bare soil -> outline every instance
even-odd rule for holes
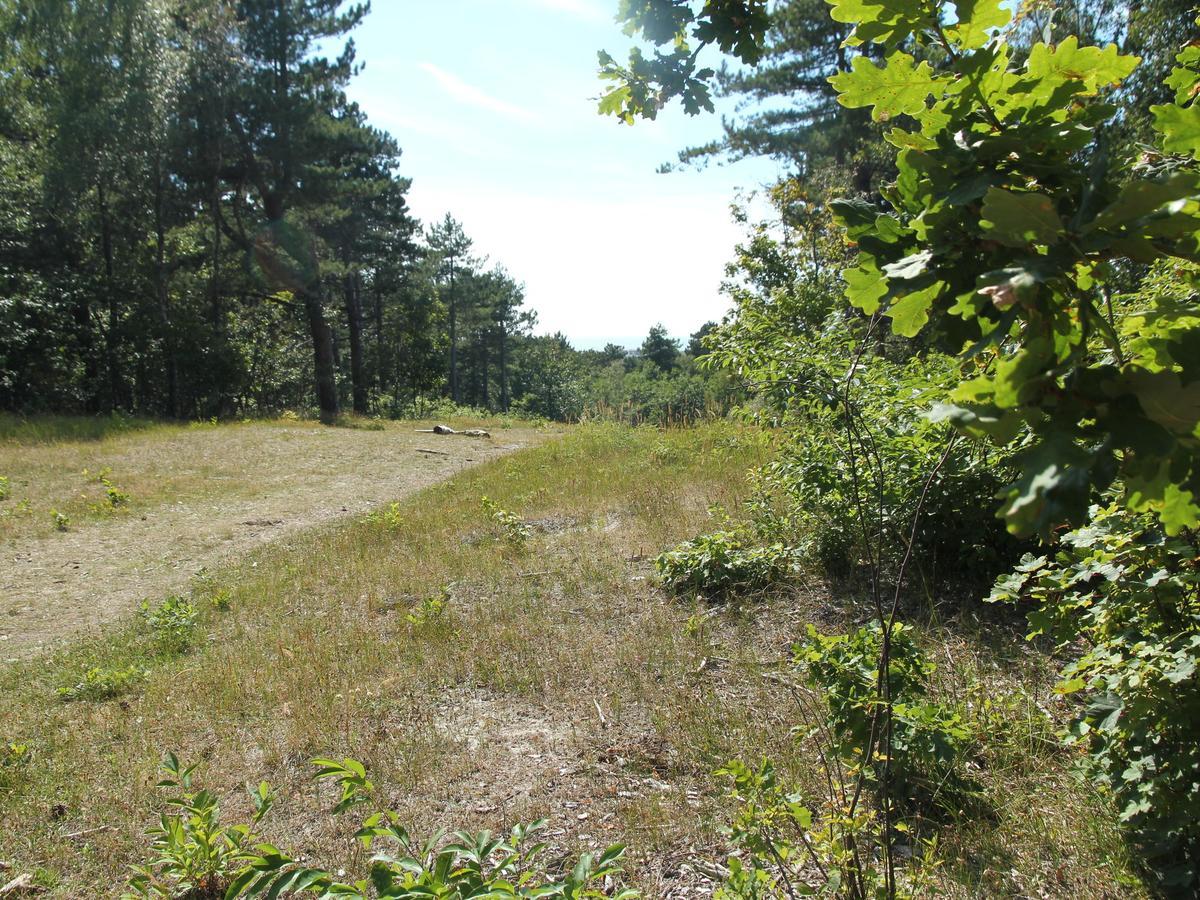
[[[108,515],[74,518],[67,532],[19,532],[0,542],[0,660],[30,656],[68,638],[91,633],[129,614],[143,599],[156,599],[185,588],[193,575],[315,526],[362,514],[485,461],[540,441],[545,433],[519,428],[497,430],[490,439],[417,433],[412,423],[390,424],[382,430],[328,428],[302,423],[260,423],[216,428],[168,429],[129,435],[103,442],[3,448],[6,473],[36,497],[71,493],[84,467],[110,468],[123,487],[133,486],[131,504]]]

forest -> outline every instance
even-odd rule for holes
[[[712,141],[679,149],[665,171],[765,158],[778,167],[758,206],[740,202],[723,289],[730,310],[681,342],[658,324],[637,348],[573,349],[567,335],[539,335],[518,276],[479,255],[454,215],[424,225],[409,213],[399,145],[345,95],[358,69],[351,34],[372,11],[335,0],[2,0],[0,296],[0,540],[15,552],[2,638],[15,655],[0,668],[0,896],[477,898],[1200,897],[1200,12],[1190,0],[620,0],[613,11],[629,46],[598,47],[596,114],[632,130],[679,110],[712,123]],[[149,572],[138,514],[205,564],[151,581],[113,572],[102,592],[60,573],[90,551]],[[238,544],[237,527],[283,528],[320,489],[341,514],[272,542]],[[189,504],[239,552],[218,558]],[[471,433],[433,435],[443,419]]]
[[[641,368],[628,387],[609,365],[627,356],[631,372],[639,355],[613,345],[600,352],[574,352],[564,335],[532,336],[537,314],[526,308],[520,279],[472,251],[472,240],[452,216],[422,225],[405,203],[412,179],[401,175],[401,146],[345,95],[359,67],[350,34],[368,16],[368,5],[325,2],[278,7],[275,3],[11,3],[0,8],[4,78],[0,134],[4,260],[0,336],[0,408],[17,412],[66,411],[200,419],[276,414],[286,409],[392,417],[435,408],[437,402],[572,421],[599,410],[634,421],[684,421],[730,407],[731,389],[703,378],[678,351],[663,357],[664,333],[647,336],[657,365]],[[337,59],[319,58],[317,48],[341,41]]]

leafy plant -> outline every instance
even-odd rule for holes
[[[161,647],[169,652],[182,653],[191,647],[194,636],[194,627],[198,619],[199,613],[194,603],[179,596],[171,595],[153,609],[147,600],[141,604],[139,612],[146,624],[150,627]]]
[[[522,517],[501,507],[487,496],[482,496],[481,501],[481,506],[498,529],[502,538],[515,548],[523,548],[531,535],[531,529]]]
[[[1064,535],[1054,556],[1027,557],[1012,574],[998,581],[990,600],[1032,602],[1030,636],[1049,636],[1063,651],[1082,642],[1087,649],[1064,669],[1058,691],[1065,695],[1087,692],[1088,697],[1067,738],[1090,749],[1087,766],[1095,782],[1115,796],[1124,827],[1139,846],[1141,859],[1167,889],[1194,890],[1200,883],[1200,681],[1200,537],[1193,529],[1169,537],[1150,515],[1131,513],[1116,504],[1094,509],[1091,524]]]
[[[5,476],[0,476],[0,501],[6,500],[10,496],[11,492],[10,479]]]
[[[399,502],[393,502],[385,509],[373,511],[366,516],[364,521],[368,524],[380,527],[387,531],[394,531],[400,528],[403,520],[401,513],[401,506]]]
[[[547,898],[563,900],[610,897],[631,900],[637,895],[631,890],[608,890],[605,883],[619,877],[624,848],[615,845],[598,854],[586,853],[562,876],[549,876],[541,861],[546,845],[535,840],[545,821],[513,827],[507,837],[459,831],[447,840],[442,832],[421,843],[413,839],[392,811],[377,811],[366,817],[356,836],[367,851],[382,842],[392,846],[373,855],[369,877],[347,883],[325,870],[303,865],[271,844],[261,842],[254,829],[269,810],[275,797],[265,782],[250,794],[256,808],[252,825],[223,826],[215,796],[192,788],[193,766],[183,767],[171,753],[163,764],[169,775],[160,785],[183,793],[169,801],[158,826],[150,832],[156,857],[148,865],[135,867],[127,897],[180,897],[271,898],[311,894],[322,898],[341,897],[357,900],[437,897],[455,900],[470,898]],[[375,789],[362,764],[352,759],[317,759],[316,779],[336,783],[340,796],[332,811],[335,815],[373,801]]]
[[[232,607],[232,594],[228,589],[222,588],[214,591],[211,597],[210,601],[213,608],[224,613]]]
[[[927,697],[927,684],[936,666],[923,657],[907,625],[894,623],[887,661],[882,663],[882,627],[875,621],[848,634],[824,635],[810,624],[805,640],[796,648],[796,660],[811,684],[822,693],[828,712],[828,722],[835,739],[832,747],[854,771],[872,772],[877,789],[904,803],[925,807],[947,804],[963,786],[956,770],[964,755],[970,732],[959,716]]]
[[[418,602],[406,615],[406,621],[415,628],[424,628],[442,622],[446,617],[448,604],[453,597],[449,588],[444,586],[440,594],[421,598]]]
[[[75,684],[57,687],[57,696],[66,701],[97,701],[110,699],[125,693],[146,676],[147,672],[143,669],[132,665],[123,667],[105,667],[99,666],[89,668]]]
[[[20,777],[20,772],[26,768],[32,759],[32,752],[28,744],[6,741],[0,743],[0,789],[6,789]]]
[[[655,560],[656,571],[667,589],[677,593],[723,598],[738,593],[757,591],[785,580],[793,574],[794,561],[792,552],[781,544],[759,547],[751,546],[742,534],[735,531],[718,531],[683,543],[675,549],[659,555]]]
[[[210,791],[194,789],[192,780],[197,765],[183,766],[174,753],[168,753],[161,765],[167,776],[158,782],[158,787],[173,790],[177,795],[167,800],[158,825],[148,831],[153,858],[146,866],[135,866],[127,887],[126,898],[214,898],[237,895],[228,892],[235,875],[260,856],[263,848],[254,829],[273,807],[275,795],[265,781],[249,792],[254,808],[252,825],[222,825],[219,801]]]
[[[69,530],[70,526],[70,519],[67,515],[56,510],[52,509],[50,513],[53,525],[56,531],[65,532]]]

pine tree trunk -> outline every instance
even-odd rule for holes
[[[321,421],[328,424],[336,420],[339,410],[336,381],[332,331],[325,317],[320,295],[321,287],[317,284],[303,291],[304,306],[314,347],[315,385]]]
[[[345,307],[348,325],[353,409],[356,414],[368,415],[368,388],[366,381],[362,335],[362,313],[359,289],[359,279],[356,272],[345,275],[344,283]]]

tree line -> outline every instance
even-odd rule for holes
[[[0,330],[0,408],[19,411],[123,412],[181,418],[266,414],[284,409],[315,409],[327,420],[344,411],[399,416],[441,399],[494,411],[517,409],[557,418],[577,417],[596,406],[590,385],[613,354],[575,352],[564,336],[533,336],[536,321],[517,278],[474,253],[472,241],[451,214],[426,228],[411,213],[398,140],[371,123],[346,90],[360,68],[349,33],[369,14],[369,3],[346,4],[332,0],[87,0],[0,2]]]

